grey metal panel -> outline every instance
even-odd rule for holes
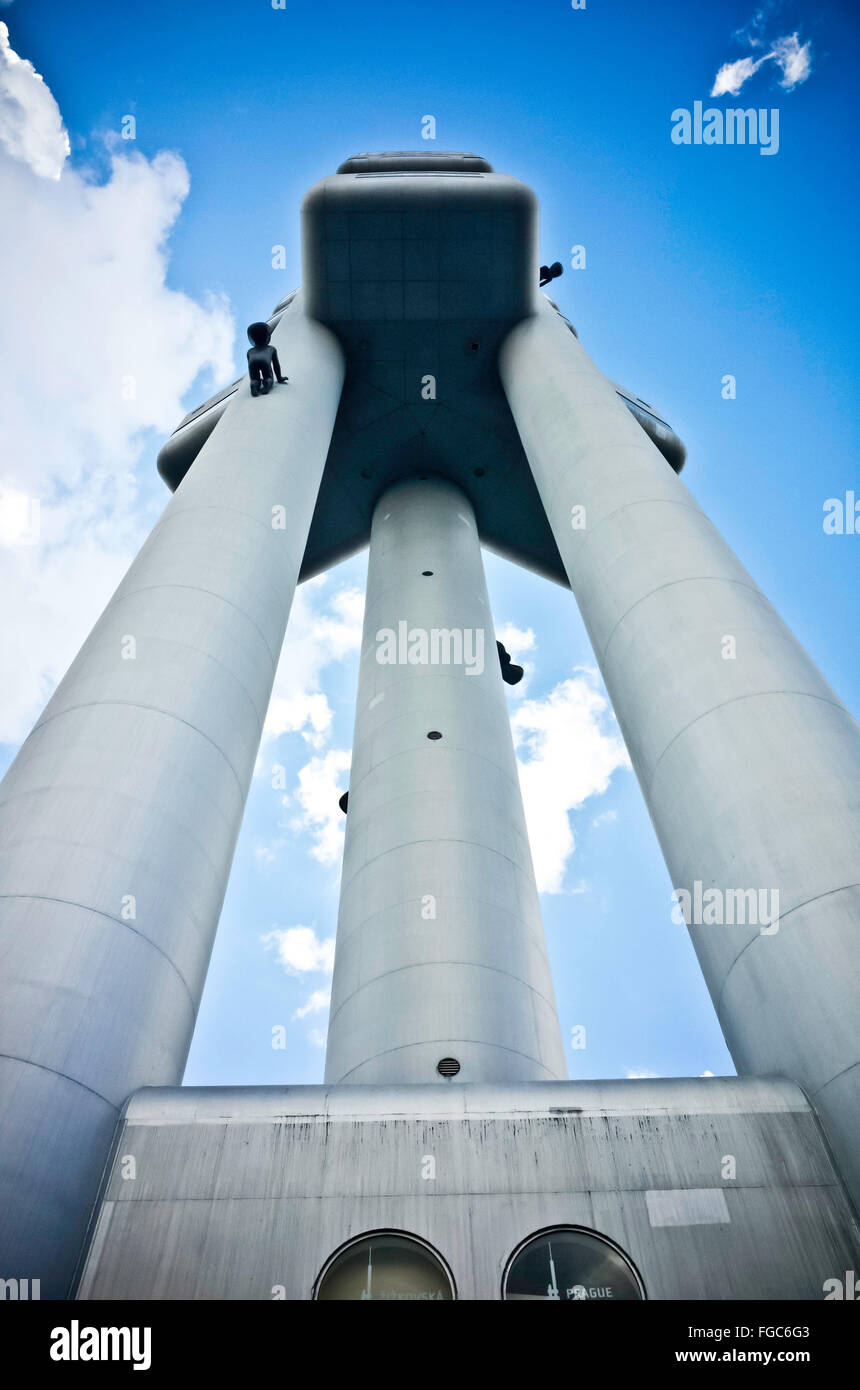
[[[437,1080],[436,1065],[446,1055],[459,1060],[462,1081],[547,1079],[565,1075],[565,1066],[474,513],[463,492],[449,484],[433,478],[403,484],[382,496],[374,516],[371,545],[326,1067],[328,1080],[369,1083]],[[473,664],[381,664],[379,639],[384,629],[398,634],[403,631],[453,630],[472,641]]]
[[[822,1298],[824,1280],[857,1266],[857,1232],[816,1121],[799,1089],[784,1081],[711,1078],[673,1081],[534,1083],[530,1085],[213,1089],[141,1092],[130,1101],[81,1287],[79,1298],[271,1298],[277,1284],[293,1299],[307,1299],[324,1261],[346,1240],[372,1229],[400,1229],[428,1240],[451,1266],[460,1298],[498,1299],[505,1264],[519,1242],[545,1226],[583,1224],[618,1242],[638,1266],[650,1298],[713,1299]],[[724,1203],[728,1221],[702,1223],[703,1192]],[[670,1193],[674,1224],[654,1224],[652,1216]],[[136,1177],[122,1178],[121,1157],[135,1159]],[[722,1178],[728,1153],[736,1160],[736,1179]],[[435,1179],[421,1178],[426,1156],[435,1158]]]
[[[257,401],[239,390],[79,653],[0,786],[0,941],[4,970],[0,1028],[0,1052],[16,1061],[2,1089],[2,1167],[0,1171],[0,1266],[41,1278],[43,1296],[63,1296],[78,1254],[81,1233],[105,1159],[112,1117],[138,1085],[180,1081],[290,605],[343,381],[343,356],[331,334],[292,306],[286,315],[300,360],[289,385]],[[52,1096],[51,1125],[45,1123],[45,1075],[63,1078]],[[273,527],[273,507],[283,506],[285,527]]]
[[[856,1069],[860,1039],[860,887],[860,729],[696,503],[619,402],[617,395],[547,303],[511,333],[499,356],[502,379],[676,889],[729,892],[752,890],[779,893],[779,930],[762,932],[761,925],[693,924],[691,935],[738,1069],[792,1076],[815,1100],[846,1176],[860,1194],[860,1108],[841,1095],[836,1079]],[[586,528],[571,526],[573,506],[585,507]],[[726,634],[736,638],[736,659],[722,657]]]
[[[643,1115],[806,1114],[811,1107],[798,1084],[779,1077],[697,1077],[538,1082],[527,1084],[450,1082],[440,1089],[437,1084],[193,1087],[148,1087],[133,1093],[123,1111],[124,1122],[131,1126],[220,1123],[228,1122],[277,1124],[290,1117],[371,1120],[394,1116],[420,1118],[493,1115],[514,1117],[521,1113],[550,1115],[585,1111],[605,1115]]]

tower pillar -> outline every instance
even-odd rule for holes
[[[620,402],[559,315],[544,301],[538,313],[516,327],[502,345],[499,368],[518,430],[639,780],[676,890],[683,890],[690,932],[729,1047],[740,1074],[785,1076],[802,1084],[821,1118],[844,1173],[860,1195],[860,1019],[856,1011],[860,931],[860,729],[690,494]]]
[[[240,388],[158,522],[0,785],[0,1128],[3,1138],[0,1178],[0,1276],[41,1279],[42,1297],[66,1297],[119,1112],[131,1093],[143,1086],[180,1083],[288,615],[330,441],[344,374],[342,352],[330,332],[293,309],[274,332],[291,383],[258,400]]]
[[[444,1059],[459,1065],[457,1081],[558,1080],[566,1071],[474,512],[463,492],[445,481],[430,478],[400,483],[382,496],[373,517],[326,1068],[328,1084],[444,1082]]]

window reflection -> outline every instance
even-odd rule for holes
[[[453,1301],[454,1295],[451,1280],[444,1266],[431,1250],[416,1239],[393,1233],[379,1232],[364,1237],[350,1245],[333,1259],[320,1279],[316,1296],[319,1301]]]
[[[503,1296],[506,1300],[530,1300],[541,1299],[582,1302],[637,1301],[644,1299],[644,1289],[632,1265],[618,1248],[607,1240],[590,1232],[574,1228],[556,1228],[537,1234],[514,1255],[505,1278]]]

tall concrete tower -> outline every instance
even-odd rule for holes
[[[14,762],[0,789],[0,1278],[40,1281],[43,1297],[474,1298],[811,1297],[858,1257],[851,1193],[860,1194],[857,929],[860,922],[860,730],[679,480],[684,446],[651,408],[601,375],[556,307],[539,290],[537,203],[529,189],[471,154],[356,156],[310,191],[303,206],[304,286],[277,305],[269,322],[290,386],[254,400],[243,378],[186,417],[158,458],[173,498]],[[482,544],[572,589],[584,619],[740,1076],[670,1081],[568,1083],[481,555]],[[180,1083],[295,585],[369,543],[370,559],[324,1087],[183,1088]],[[756,915],[761,893],[778,894],[778,918]],[[724,635],[735,636],[741,659],[722,660]]]

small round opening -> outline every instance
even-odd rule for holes
[[[434,572],[427,570],[422,572],[422,577],[429,577],[433,576]]]
[[[442,737],[442,733],[436,730],[432,730],[427,733],[427,738],[432,741],[440,740]]]
[[[456,1058],[446,1057],[437,1062],[437,1073],[444,1077],[452,1077],[458,1074],[460,1070],[460,1063]]]

